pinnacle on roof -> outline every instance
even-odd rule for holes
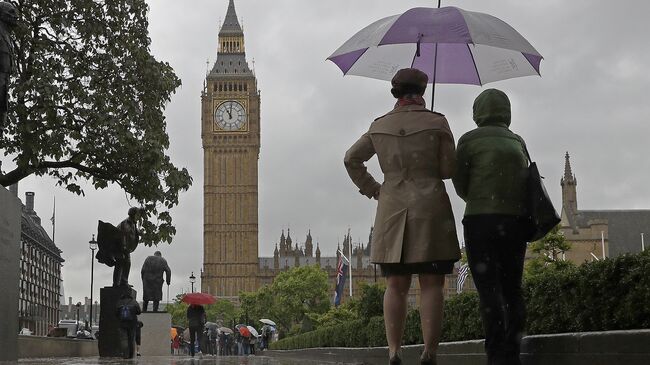
[[[563,183],[566,182],[568,183],[571,182],[575,183],[575,175],[573,175],[570,162],[570,156],[568,152],[566,152],[565,157],[565,164],[564,175],[562,181]]]
[[[225,34],[244,34],[238,20],[234,4],[234,0],[230,0],[225,19],[219,33],[220,35]]]

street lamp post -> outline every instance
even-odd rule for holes
[[[94,252],[97,248],[97,241],[95,240],[95,236],[93,233],[92,238],[89,242],[89,247],[91,251],[91,265],[90,298],[90,325],[89,323],[90,328],[90,332],[92,333],[93,319],[93,295],[94,273]]]
[[[76,305],[76,332],[80,331],[79,330],[79,312],[81,304],[81,302],[78,302]],[[76,333],[75,334],[76,336]]]
[[[191,285],[191,292],[194,293],[194,284],[196,280],[196,278],[193,273],[194,272],[192,272],[190,277],[189,277]]]

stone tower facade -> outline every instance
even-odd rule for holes
[[[564,174],[561,180],[562,196],[562,215],[571,216],[577,214],[578,211],[577,206],[577,180],[571,169],[570,157],[567,151],[565,157],[565,165]]]
[[[238,293],[254,291],[258,289],[258,163],[260,148],[260,93],[257,88],[257,80],[246,60],[244,34],[237,17],[233,0],[230,0],[226,16],[218,35],[219,41],[216,61],[207,76],[204,89],[201,96],[202,112],[202,128],[201,134],[204,153],[204,261],[201,282],[201,290],[221,298],[236,300]]]

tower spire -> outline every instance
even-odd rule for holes
[[[229,34],[242,34],[243,32],[236,13],[234,2],[234,0],[230,0],[229,3],[226,15],[220,30],[220,35],[228,33]]]

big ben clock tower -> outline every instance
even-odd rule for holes
[[[234,301],[241,291],[255,291],[258,287],[258,163],[260,147],[260,97],[255,76],[246,62],[244,36],[235,11],[234,2],[230,0],[226,16],[218,35],[219,41],[216,62],[207,76],[205,88],[201,96],[202,110],[202,142],[204,154],[204,261],[201,284],[201,291]]]

